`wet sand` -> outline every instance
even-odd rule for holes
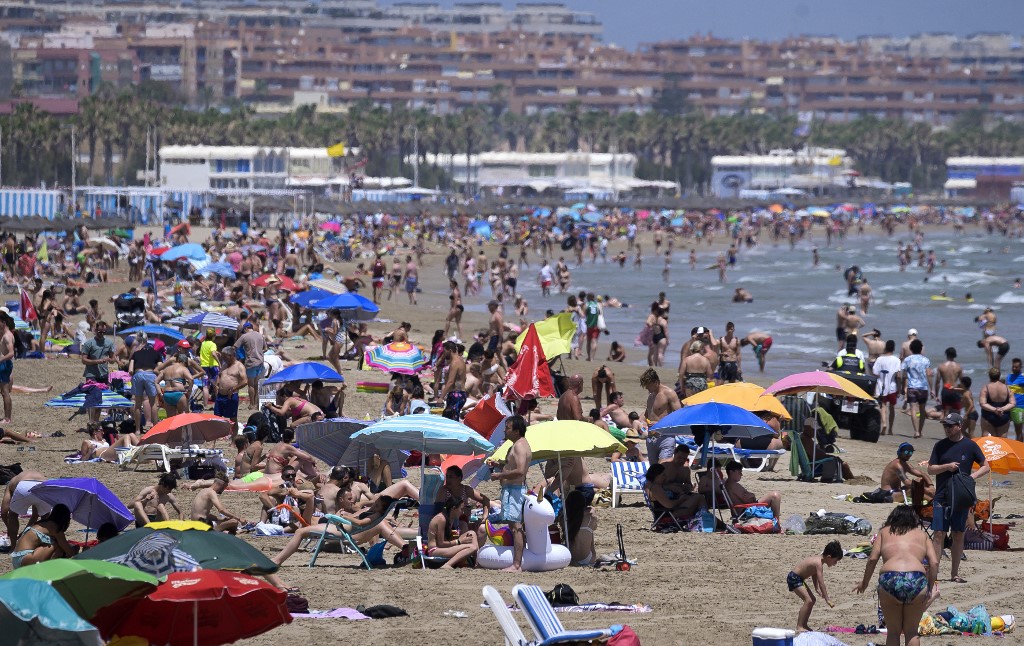
[[[280,571],[285,582],[300,587],[314,609],[387,603],[406,609],[409,618],[361,621],[300,619],[246,643],[501,643],[501,633],[490,611],[481,607],[481,586],[493,585],[509,600],[512,586],[522,582],[534,583],[549,591],[557,583],[570,583],[584,602],[644,603],[654,610],[648,614],[599,613],[559,615],[569,629],[629,624],[646,644],[748,644],[751,630],[758,626],[794,627],[799,603],[785,586],[785,575],[798,560],[820,551],[829,538],[823,536],[662,534],[649,531],[651,516],[636,494],[617,509],[598,509],[597,550],[601,554],[615,551],[615,524],[623,524],[628,557],[639,560],[630,572],[574,568],[554,572],[512,574],[476,569],[428,571],[392,567],[365,572],[354,555],[323,554],[313,570],[305,568],[309,554],[297,553]],[[862,479],[856,484],[800,483],[781,464],[775,473],[744,474],[744,486],[758,494],[772,490],[782,492],[782,517],[807,514],[820,508],[865,516],[877,530],[892,507],[831,500],[834,495],[863,492],[876,488],[883,464],[895,455],[895,446],[912,435],[908,416],[897,415],[896,435],[872,444],[841,439],[845,459]],[[140,488],[156,481],[158,473],[148,466],[138,472],[122,471],[112,464],[63,465],[61,457],[76,450],[84,437],[73,432],[85,423],[82,416],[68,423],[69,410],[43,408],[48,394],[14,394],[14,431],[64,432],[68,437],[42,439],[32,453],[0,444],[0,463],[22,462],[23,467],[40,469],[49,477],[98,476],[128,504]],[[964,610],[983,602],[991,613],[1024,616],[1018,564],[1022,533],[1011,530],[1011,552],[970,552],[960,571],[967,584],[941,583],[940,609],[951,603]],[[440,255],[429,255],[421,272],[420,306],[410,307],[403,291],[382,304],[382,316],[394,321],[413,321],[413,339],[424,344],[442,324],[448,307]],[[825,574],[837,608],[819,603],[811,618],[811,626],[875,624],[875,604],[871,594],[857,595],[850,591],[862,576],[864,561],[845,560]],[[77,358],[53,358],[42,361],[19,360],[14,373],[16,383],[32,386],[54,385],[55,393],[76,386],[82,367]],[[380,410],[384,395],[355,393],[355,382],[384,377],[375,373],[357,373],[347,364],[344,372],[350,383],[345,413],[356,418]],[[637,382],[642,366],[617,365],[614,369],[628,408],[642,411],[646,396]],[[996,489],[996,514],[1024,513],[1019,493],[1024,477],[995,475],[1010,486]],[[229,509],[253,519],[260,506],[255,494],[224,494]],[[942,432],[938,422],[927,423],[924,440],[917,440],[915,459],[925,459]],[[285,346],[297,361],[319,357],[320,343],[311,341]],[[463,320],[466,336],[487,324],[483,312],[469,308]],[[105,312],[113,312],[107,299],[124,285],[110,285],[89,289],[86,298],[100,297]],[[270,556],[286,542],[281,538],[246,538]],[[670,348],[662,380],[673,382],[678,348]],[[598,365],[567,360],[566,369],[588,376]],[[840,635],[853,646],[882,641],[879,636]],[[179,489],[179,506],[188,511],[194,494]],[[594,458],[586,461],[591,471],[608,471],[607,462]],[[964,637],[928,638],[930,643],[967,643]],[[845,535],[839,538],[846,549],[867,539]],[[372,323],[375,336],[390,330],[390,324]],[[467,619],[443,616],[447,610],[465,611]],[[487,483],[482,490],[494,498],[498,488]],[[651,294],[639,295],[649,300],[658,292],[657,282],[652,281]],[[940,568],[940,580],[948,578],[948,560]],[[0,573],[9,570],[9,560],[0,557]],[[599,354],[607,355],[607,337],[602,337]],[[1020,630],[1007,643],[1023,642]],[[520,625],[529,631],[523,616],[517,615]],[[543,406],[553,413],[552,400]]]

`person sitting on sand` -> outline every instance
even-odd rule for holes
[[[466,500],[457,496],[446,499],[438,512],[431,520],[429,525],[426,555],[433,557],[444,557],[448,559],[440,569],[450,569],[457,565],[464,563],[478,551],[478,538],[476,532],[456,532],[455,528],[459,525],[461,517],[465,515],[466,509]]]
[[[884,468],[881,476],[880,491],[886,495],[886,502],[893,502],[893,496],[899,492],[904,492],[904,503],[906,499],[906,491],[912,481],[911,476],[923,482],[924,486],[925,497],[929,500],[933,498],[935,491],[931,478],[925,473],[919,470],[909,462],[914,452],[914,446],[908,442],[902,442],[897,449],[897,457],[889,462]]]
[[[167,506],[172,507],[176,513],[179,520],[183,518],[183,514],[177,503],[176,499],[173,493],[177,486],[177,477],[173,474],[162,474],[158,480],[157,484],[143,488],[135,498],[132,504],[132,509],[135,515],[136,527],[140,528],[151,522],[172,520],[167,510]]]
[[[258,494],[262,505],[261,516],[261,522],[272,522],[293,531],[301,525],[305,526],[311,524],[312,515],[314,507],[315,492],[311,490],[303,490],[298,488],[304,481],[297,477],[297,469],[293,466],[289,465],[280,472],[282,480],[281,484],[265,492]]]
[[[579,566],[591,566],[597,561],[598,557],[595,546],[594,535],[598,525],[593,509],[586,496],[582,491],[576,489],[568,493],[565,501],[566,509],[568,542],[571,552],[571,564]]]
[[[435,503],[443,503],[456,498],[462,499],[467,506],[471,500],[478,502],[487,515],[490,511],[490,501],[489,497],[479,492],[471,486],[463,481],[464,473],[458,465],[452,465],[446,469],[444,482],[435,499]],[[459,517],[458,528],[461,533],[469,533],[468,513],[464,513]],[[482,525],[478,533],[483,534],[485,529]]]
[[[241,517],[233,514],[223,507],[220,496],[227,487],[229,480],[226,473],[219,470],[214,477],[212,485],[200,491],[194,498],[190,516],[191,520],[206,523],[215,531],[224,532],[234,534],[240,526],[245,525],[246,521]],[[219,514],[214,514],[215,509]]]
[[[70,508],[62,504],[56,504],[48,514],[35,523],[28,526],[17,538],[10,553],[12,569],[43,562],[56,558],[70,558],[79,552],[78,548],[69,544],[65,535],[71,520]]]
[[[743,471],[742,465],[733,459],[725,464],[726,479],[724,487],[733,505],[747,505],[756,503],[770,507],[775,518],[781,518],[781,494],[774,490],[759,498],[740,484]]]

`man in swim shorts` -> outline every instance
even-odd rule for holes
[[[743,347],[748,345],[751,346],[759,365],[759,371],[764,372],[767,351],[772,347],[773,341],[772,337],[763,332],[754,331],[750,333],[740,341],[740,346]]]
[[[989,367],[993,367],[1000,368],[1002,359],[1007,355],[1010,348],[1009,342],[1003,337],[996,335],[992,335],[978,341],[977,347],[984,350]]]
[[[640,385],[649,392],[645,413],[645,418],[649,426],[653,425],[667,415],[680,408],[681,404],[677,395],[673,389],[661,383],[659,375],[654,368],[648,368],[640,377]],[[671,435],[662,435],[654,431],[648,430],[647,443],[647,451],[648,459],[652,464],[671,461],[676,444],[675,437]]]
[[[262,334],[254,328],[252,322],[246,322],[242,327],[242,334],[233,345],[235,349],[241,348],[244,355],[244,365],[247,379],[249,403],[249,410],[256,410],[259,399],[258,394],[258,382],[263,373],[264,353],[267,349],[266,342]]]
[[[465,389],[466,381],[466,361],[458,351],[458,345],[450,338],[443,344],[447,374],[443,388],[438,394],[437,399],[446,405],[442,416],[459,421],[461,415],[461,411],[466,402],[467,394]]]
[[[237,423],[237,415],[239,403],[239,391],[247,385],[247,374],[242,364],[237,361],[233,348],[228,348],[219,354],[221,367],[218,380],[213,384],[215,394],[214,403],[214,414],[231,420],[233,424]]]
[[[12,416],[12,404],[11,391],[13,383],[12,374],[14,365],[13,360],[15,353],[14,322],[11,316],[5,311],[0,311],[0,397],[3,403],[3,423],[10,423]]]
[[[956,361],[957,354],[955,348],[950,347],[945,350],[946,361],[939,365],[936,370],[934,386],[934,391],[938,393],[943,414],[955,411],[960,411],[962,407],[962,393],[957,387],[963,371],[961,367]]]
[[[136,521],[136,527],[140,528],[151,522],[166,521],[171,519],[166,507],[171,506],[177,514],[179,520],[183,519],[183,513],[177,505],[176,499],[173,493],[177,486],[177,477],[172,474],[162,474],[156,485],[148,486],[142,489],[133,501],[132,507]]]
[[[525,547],[525,538],[523,522],[523,509],[526,493],[526,476],[532,456],[531,448],[525,438],[526,428],[526,419],[519,415],[508,417],[505,430],[506,438],[513,443],[502,465],[488,460],[492,467],[500,466],[501,470],[490,475],[491,479],[501,482],[501,501],[503,518],[509,525],[513,535],[513,562],[508,571],[520,571]]]
[[[726,383],[733,383],[742,380],[741,370],[740,341],[735,335],[735,325],[731,321],[726,324],[726,334],[718,339],[718,350],[720,359],[719,368],[719,378]]]
[[[1010,412],[1010,418],[1013,423],[1016,439],[1018,441],[1024,441],[1024,437],[1022,437],[1022,428],[1024,428],[1024,374],[1022,374],[1022,362],[1020,358],[1014,358],[1011,363],[1011,372],[1006,377],[1006,383],[1010,392],[1015,397],[1015,407]]]

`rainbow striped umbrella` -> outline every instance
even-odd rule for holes
[[[367,350],[364,357],[365,365],[387,372],[405,374],[415,374],[422,370],[428,363],[428,359],[418,347],[406,342],[393,342],[386,345],[379,345]]]
[[[110,390],[104,390],[101,394],[101,398],[99,403],[92,406],[86,406],[86,394],[80,393],[67,397],[59,396],[51,399],[44,404],[45,407],[62,408],[98,408],[102,409],[109,408],[129,408],[133,407],[133,402],[119,394]]]

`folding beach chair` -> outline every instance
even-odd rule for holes
[[[677,531],[685,531],[685,527],[680,519],[675,516],[674,512],[659,505],[650,499],[647,489],[644,486],[641,490],[643,494],[646,506],[651,511],[653,519],[651,525],[651,531],[659,531],[675,529]]]
[[[800,481],[811,482],[821,475],[822,469],[826,463],[837,461],[838,457],[831,454],[825,454],[812,462],[808,457],[798,433],[790,431],[791,448],[790,471]],[[836,464],[837,469],[841,472],[841,466]]]
[[[320,533],[320,537],[311,557],[308,567],[314,567],[320,552],[328,539],[339,539],[343,547],[348,548],[359,554],[367,570],[371,571],[372,567],[364,552],[358,545],[353,536],[371,529],[383,522],[392,514],[397,506],[405,501],[397,500],[392,502],[382,515],[369,525],[357,527],[348,519],[332,514],[327,514],[322,517],[324,527]]]
[[[482,592],[484,599],[494,615],[500,626],[504,635],[504,643],[508,646],[531,646],[532,642],[527,640],[520,627],[506,605],[504,600],[499,592],[491,586],[484,586]]]
[[[565,629],[540,587],[536,585],[518,584],[513,589],[513,595],[517,603],[526,616],[537,639],[542,644],[557,643],[552,640],[584,642],[604,641],[619,633],[622,629],[622,625],[614,625],[605,629],[598,629],[569,631]]]
[[[627,493],[634,494],[643,494],[643,486],[638,476],[645,475],[651,464],[647,461],[639,462],[630,462],[620,461],[611,463],[612,484],[611,489],[611,508],[616,508],[622,495]]]

